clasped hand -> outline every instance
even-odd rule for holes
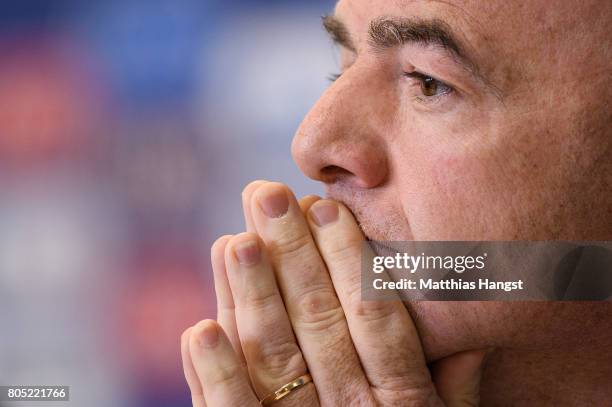
[[[340,203],[308,195],[299,202],[287,187],[278,183],[255,181],[246,187],[242,196],[247,231],[238,235],[221,237],[213,245],[211,251],[218,307],[218,321],[204,320],[186,330],[181,338],[182,360],[194,407],[259,406],[262,399],[276,407],[291,406],[465,406],[478,404],[480,372],[485,350],[468,351],[437,361],[431,371],[427,366],[418,332],[402,301],[361,301],[361,264],[364,236],[350,211]],[[267,395],[308,372],[313,380],[293,390],[277,401]]]

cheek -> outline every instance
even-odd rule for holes
[[[444,195],[456,199],[460,198],[464,195],[472,194],[471,188],[472,182],[467,182],[468,179],[480,178],[483,169],[472,160],[452,155],[439,154],[433,156],[430,160],[424,163],[423,169],[424,174],[428,174],[432,187],[438,190],[440,195]]]
[[[493,181],[490,176],[494,171],[489,170],[481,161],[447,151],[435,151],[420,157],[418,161],[406,165],[405,171],[413,174],[411,185],[412,193],[405,195],[404,203],[414,235],[417,240],[442,240],[446,239],[457,240],[484,239],[483,233],[485,220],[487,209],[495,204],[487,193]]]

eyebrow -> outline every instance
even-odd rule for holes
[[[478,67],[465,52],[465,47],[457,38],[448,24],[442,20],[436,19],[398,18],[382,17],[371,21],[369,28],[369,43],[376,50],[382,50],[410,43],[419,44],[423,46],[435,46],[443,50],[459,63],[469,73],[478,80],[491,87],[490,82],[479,73]],[[332,15],[322,17],[323,26],[334,42],[356,53],[357,49],[345,25],[339,18]]]
[[[354,52],[357,51],[355,46],[346,27],[342,21],[336,17],[332,15],[326,15],[322,17],[322,23],[324,28],[328,33],[332,39],[335,43],[344,47]]]

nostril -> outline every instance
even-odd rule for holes
[[[351,172],[341,167],[334,165],[328,165],[320,170],[321,177],[323,182],[330,183],[346,177],[351,175]]]

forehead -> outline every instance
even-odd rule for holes
[[[457,5],[435,1],[421,1],[417,0],[401,1],[377,1],[355,0],[340,0],[337,5],[334,13],[336,18],[346,27],[352,42],[357,50],[364,50],[368,48],[369,32],[371,23],[382,18],[415,18],[423,20],[440,20],[449,24],[446,25],[452,30],[453,36],[464,46],[467,54],[476,57],[480,48],[487,42],[477,29],[476,19]]]
[[[473,48],[472,53],[478,53],[479,49],[494,40],[504,36],[511,36],[513,30],[521,30],[520,23],[532,25],[519,15],[524,14],[527,8],[532,8],[536,13],[538,1],[529,2],[513,12],[512,5],[506,4],[513,2],[491,0],[487,1],[452,0],[448,1],[420,0],[373,1],[369,0],[341,0],[336,4],[335,15],[346,24],[355,40],[359,42],[367,38],[367,32],[370,22],[381,17],[413,17],[425,19],[440,19],[446,22],[461,39]]]
[[[392,1],[386,0],[340,0],[336,6],[336,15],[350,19],[356,23],[366,23],[375,17],[394,15],[400,16],[430,18],[448,18],[451,22],[468,30],[485,30],[500,31],[500,22],[506,28],[510,28],[533,25],[534,20],[541,22],[545,19],[549,19],[557,14],[562,14],[567,11],[569,5],[575,8],[570,1],[564,3],[565,8],[557,5],[553,8],[547,1],[537,0],[532,0],[528,2],[515,2],[504,0],[396,0]]]
[[[352,39],[358,48],[367,48],[369,23],[381,17],[402,17],[426,19],[439,19],[447,24],[483,73],[487,74],[500,88],[510,87],[520,77],[525,78],[530,76],[540,69],[536,64],[522,64],[521,61],[532,60],[534,55],[545,55],[551,52],[572,52],[569,42],[561,39],[572,20],[587,21],[588,15],[578,16],[581,12],[572,1],[560,2],[552,8],[549,2],[542,0],[534,0],[527,2],[516,2],[504,0],[449,0],[445,1],[427,0],[341,0],[336,5],[335,16],[345,24]],[[534,72],[518,72],[524,69]]]
[[[339,0],[334,13],[344,21],[355,36],[364,37],[370,21],[377,18],[390,16],[443,19],[459,35],[465,36],[474,47],[481,47],[502,41],[504,47],[517,48],[526,43],[533,43],[543,39],[537,35],[545,35],[549,41],[551,34],[569,32],[578,25],[587,30],[594,30],[593,24],[597,22],[607,26],[612,13],[612,2],[596,0],[569,0],[552,4],[547,0],[514,1],[500,0]]]

